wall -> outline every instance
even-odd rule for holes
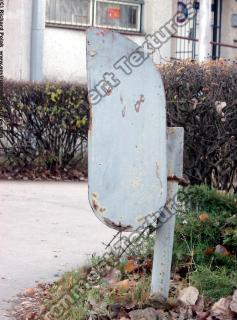
[[[224,43],[237,46],[237,28],[233,28],[231,22],[231,18],[232,14],[237,14],[237,1],[235,0],[223,0],[222,24],[221,41],[223,43]],[[237,49],[234,49],[222,47],[221,50],[221,57],[225,57],[232,60],[237,59]]]
[[[45,31],[44,54],[44,71],[45,79],[48,80],[77,81],[84,83],[86,82],[86,35],[85,31],[75,30],[60,28],[50,27],[46,27]],[[144,36],[129,36],[132,40],[140,44],[144,41]]]
[[[86,82],[86,42],[85,31],[51,27],[46,27],[45,34],[44,61],[44,72],[46,80],[58,80]],[[172,1],[166,1],[165,3],[161,0],[156,1],[152,0],[147,0],[144,5],[143,26],[143,32],[152,34],[156,31],[172,17]],[[163,62],[162,58],[169,58],[171,54],[171,41],[170,41],[162,47],[160,51],[153,55],[153,59],[155,63]],[[145,37],[141,35],[136,36],[132,35],[127,37],[140,45],[145,41]]]
[[[144,32],[147,34],[152,34],[159,30],[164,25],[172,18],[174,14],[173,5],[174,0],[155,0],[157,1],[151,0],[146,0],[144,7],[144,22],[143,20]],[[166,59],[170,59],[171,55],[171,39],[167,43],[163,44],[162,48],[153,55],[153,60],[156,64],[160,63],[165,62]]]
[[[44,76],[46,80],[57,80],[86,82],[86,48],[85,31],[60,28],[50,27],[46,27],[44,38]],[[32,6],[32,0],[6,0],[5,31],[4,68],[4,74],[6,78],[18,80],[30,80],[30,65]],[[127,36],[131,39],[140,44],[145,40],[144,33],[153,33],[156,31],[172,17],[172,0],[168,1],[158,0],[146,0],[144,5],[143,24],[143,35],[133,36]],[[163,61],[162,58],[169,58],[171,54],[171,40],[161,48],[160,52],[153,55],[154,62],[159,63]]]
[[[86,77],[85,71],[86,65],[86,49],[85,32],[83,31],[58,28],[46,27],[45,31],[44,54],[44,71],[45,79],[50,80],[77,81],[84,82]]]
[[[29,80],[30,74],[30,56],[31,34],[31,20],[32,4],[31,0],[5,0],[5,9],[4,26],[5,32],[4,55],[4,75],[6,78],[18,80]]]

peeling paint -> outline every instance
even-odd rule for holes
[[[185,179],[177,177],[178,176],[170,176],[170,174],[167,178],[167,180],[171,182],[174,181],[172,182],[176,182],[180,185],[183,186],[187,186],[188,184],[188,183]]]
[[[109,96],[112,94],[112,89],[111,88],[107,90],[106,95]]]
[[[142,218],[138,218],[137,221],[140,225],[143,225],[145,223],[145,219],[143,216]]]
[[[124,108],[122,110],[122,117],[124,118],[126,115],[126,106],[124,106]]]
[[[93,209],[97,212],[101,212],[99,213],[104,214],[107,210],[106,208],[102,207],[99,203],[98,198],[98,194],[96,193],[92,193],[92,197],[91,201]]]
[[[100,29],[100,31],[96,32],[96,35],[100,36],[104,36],[110,31],[106,29]]]
[[[160,183],[160,194],[164,193],[163,192],[163,186],[162,181],[160,177],[160,170],[158,162],[156,162],[156,175]]]
[[[106,224],[110,227],[120,231],[130,231],[132,230],[132,226],[130,225],[124,225],[119,222],[120,223],[116,223],[107,218],[105,218],[103,219]]]
[[[99,207],[99,206],[96,200],[94,199],[92,199],[92,205],[94,210],[97,211],[98,211]]]
[[[122,117],[124,118],[126,115],[126,109],[127,109],[123,102],[123,98],[120,94],[120,101],[123,107],[122,112]]]
[[[141,105],[145,100],[145,99],[144,95],[140,95],[140,96],[139,100],[135,103],[135,111],[138,112],[140,111]]]
[[[89,49],[89,54],[92,58],[93,57],[97,54],[96,50],[91,49],[90,51]]]

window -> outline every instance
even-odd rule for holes
[[[121,30],[135,31],[139,32],[141,28],[140,26],[141,22],[141,14],[142,0],[122,0],[118,1],[114,0],[47,0],[46,15],[46,24],[76,26],[90,26],[92,25],[100,27],[104,27]]]
[[[91,25],[92,4],[92,0],[47,0],[46,13],[46,23],[55,24],[69,25],[74,26],[87,26]]]
[[[140,31],[140,13],[141,15],[140,9],[141,5],[133,3],[125,2],[99,0],[95,0],[95,4],[94,21],[96,26],[104,27],[108,27],[116,29],[136,31]]]

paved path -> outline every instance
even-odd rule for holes
[[[41,182],[0,182],[0,320],[7,319],[3,316],[8,305],[5,301],[10,299],[25,288],[34,287],[36,281],[44,282],[55,280],[57,276],[84,263],[92,252],[99,252],[103,250],[102,240],[108,243],[115,231],[106,227],[95,217],[90,208],[87,199],[87,183]]]

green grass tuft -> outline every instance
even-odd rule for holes
[[[237,289],[237,274],[233,272],[229,272],[225,267],[219,268],[212,270],[205,266],[201,266],[195,271],[190,275],[191,284],[197,288],[205,297],[216,301],[223,297],[225,297],[233,294],[234,290]]]

